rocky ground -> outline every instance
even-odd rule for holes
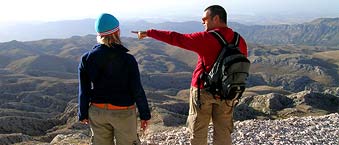
[[[339,97],[325,93],[309,91],[304,91],[296,93],[278,93],[279,91],[267,94],[260,94],[265,87],[260,89],[256,88],[257,91],[252,91],[250,95],[244,96],[240,101],[234,112],[235,128],[232,136],[233,140],[233,144],[339,144]],[[152,116],[151,124],[147,132],[141,138],[143,145],[180,145],[189,144],[189,132],[185,125],[186,115],[177,115],[183,112],[187,112],[188,108],[179,106],[188,106],[183,101],[175,103],[175,98],[167,96],[166,100],[170,102],[158,101],[160,105],[152,107]],[[81,124],[77,120],[77,104],[76,100],[72,100],[68,104],[64,112],[56,117],[63,125],[54,127],[48,130],[48,133],[42,136],[30,136],[24,133],[0,134],[0,144],[43,145],[51,144],[56,145],[65,145],[90,144],[89,127]],[[212,144],[212,137],[213,130],[211,125],[208,144]],[[1,127],[0,130],[7,129]],[[330,93],[334,95],[339,93]]]
[[[238,121],[234,122],[235,128],[232,134],[233,144],[241,145],[248,144],[329,144],[327,145],[339,144],[339,115],[337,112],[332,114],[315,117],[294,117],[286,119],[268,120],[261,120],[253,119],[255,120]],[[142,145],[189,145],[189,130],[185,127],[179,127],[181,128],[172,129],[161,132],[149,132],[141,137]],[[60,144],[64,145],[79,144],[88,144],[90,139],[87,135],[81,134],[71,134],[67,135],[57,135],[50,144]],[[212,141],[213,131],[212,126],[210,126],[208,144],[213,145]]]

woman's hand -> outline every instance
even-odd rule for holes
[[[141,120],[140,127],[142,131],[145,131],[147,129],[148,125],[148,120]]]
[[[82,124],[87,124],[85,125],[89,124],[89,120],[88,119],[84,119],[80,121]]]

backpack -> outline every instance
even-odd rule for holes
[[[236,32],[234,32],[234,36],[231,43],[227,43],[219,32],[215,31],[209,31],[218,41],[221,44],[222,48],[210,72],[207,73],[203,62],[202,64],[203,72],[198,81],[198,86],[200,86],[200,79],[204,81],[204,87],[206,91],[211,93],[215,98],[215,95],[219,95],[221,100],[239,100],[245,90],[246,85],[246,81],[249,75],[250,62],[245,55],[240,52],[239,45],[239,34]],[[198,87],[198,100],[200,100],[200,87]]]

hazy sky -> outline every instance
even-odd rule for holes
[[[306,15],[339,17],[339,0],[2,0],[0,6],[0,25],[6,22],[19,21],[51,21],[77,19],[90,18],[96,18],[100,13],[105,12],[111,13],[120,19],[141,18],[161,18],[168,19],[184,17],[185,18],[193,18],[200,17],[206,7],[212,4],[218,4],[223,6],[230,15],[249,15],[258,16],[278,14],[301,15]]]

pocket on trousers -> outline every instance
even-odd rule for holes
[[[198,105],[197,104],[198,100],[197,95],[197,91],[193,89],[190,90],[189,105],[190,105],[189,108],[189,115],[192,115],[197,114]]]
[[[88,111],[89,115],[89,118],[91,116],[95,116],[99,115],[99,110],[96,110],[98,109],[92,106],[90,106]]]
[[[234,106],[231,106],[233,102],[234,101],[225,101],[224,106],[225,104],[224,112],[225,120],[227,124],[227,126],[226,126],[228,130],[232,133],[234,128],[233,120]]]
[[[134,114],[135,110],[131,109],[127,109],[129,110],[117,110],[111,111],[110,115],[121,118],[126,118],[132,116]]]

